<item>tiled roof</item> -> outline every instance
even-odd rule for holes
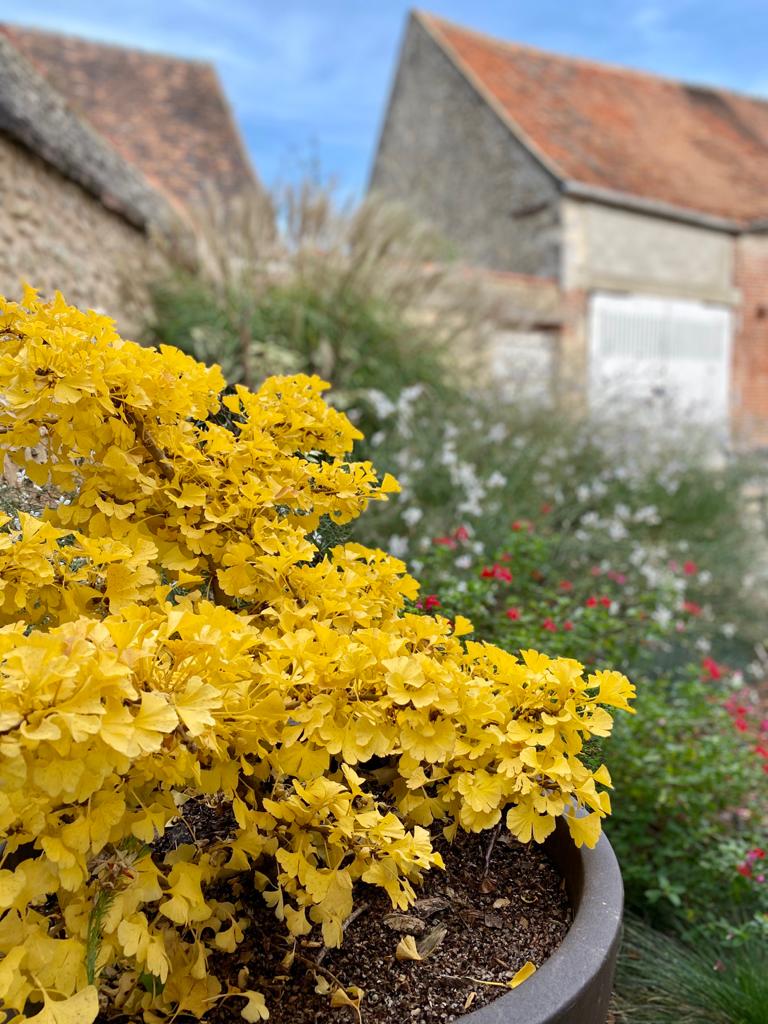
[[[225,196],[238,195],[259,188],[214,68],[206,63],[103,44],[68,36],[2,24],[0,30],[64,98],[76,114],[92,125],[128,162],[140,170],[149,182],[182,207],[188,207],[206,188]]]
[[[768,101],[716,88],[690,85],[645,73],[547,53],[522,45],[498,41],[424,13],[418,18],[450,58],[520,138],[559,179],[743,223],[768,216]]]
[[[180,219],[166,198],[149,184],[140,171],[123,159],[103,137],[74,113],[59,94],[1,33],[0,35],[0,133],[16,141],[89,192],[105,206],[141,229],[157,229],[162,233],[183,231]]]

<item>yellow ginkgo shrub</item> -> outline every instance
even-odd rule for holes
[[[358,879],[383,888],[397,907],[408,907],[423,871],[442,865],[430,842],[430,826],[478,831],[503,821],[518,839],[542,841],[564,814],[576,844],[594,845],[609,807],[607,769],[591,771],[578,759],[586,737],[608,735],[613,721],[602,704],[627,710],[633,687],[616,671],[584,675],[581,664],[528,651],[521,659],[467,638],[472,625],[408,612],[418,588],[403,563],[378,550],[329,542],[334,526],[348,522],[397,486],[348,456],[358,433],[344,416],[322,401],[323,382],[305,376],[269,379],[257,392],[225,392],[221,374],[168,347],[157,352],[120,339],[108,318],[69,307],[61,297],[42,304],[30,290],[20,305],[0,300],[0,435],[3,451],[37,483],[56,486],[64,499],[40,517],[5,518],[0,534],[0,1004],[7,1021],[90,1022],[106,998],[109,1010],[153,1022],[183,1011],[200,1018],[219,1000],[243,994],[245,1020],[268,1016],[261,993],[227,988],[207,969],[210,952],[235,950],[248,924],[241,905],[221,898],[221,882],[235,877],[261,892],[287,939],[317,930],[328,946],[339,945]],[[234,824],[226,837],[203,846],[162,847],[158,840],[187,798],[230,807]]]

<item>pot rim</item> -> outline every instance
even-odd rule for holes
[[[606,963],[610,963],[609,980],[613,977],[613,964],[620,940],[623,908],[623,885],[618,861],[606,836],[602,834],[594,849],[577,849],[570,836],[566,822],[560,817],[555,831],[545,844],[548,854],[563,877],[574,914],[572,923],[564,939],[552,955],[518,988],[503,994],[489,1004],[455,1019],[462,1024],[546,1024],[563,1020],[566,1011],[588,997],[590,989],[596,986]]]

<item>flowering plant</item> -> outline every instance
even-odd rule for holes
[[[384,888],[395,906],[406,907],[423,872],[442,863],[426,829],[440,822],[447,837],[504,823],[518,839],[543,841],[563,814],[576,844],[593,846],[609,809],[609,772],[579,759],[585,739],[611,733],[609,706],[628,710],[635,690],[617,670],[585,674],[579,662],[525,651],[519,659],[485,643],[463,641],[472,624],[410,611],[419,591],[402,562],[378,550],[336,542],[334,531],[398,488],[394,480],[347,456],[358,431],[321,399],[324,384],[316,377],[271,378],[254,394],[240,386],[224,396],[221,374],[170,348],[146,349],[120,339],[107,318],[68,307],[61,296],[45,305],[29,290],[22,303],[0,305],[0,427],[4,450],[36,483],[56,486],[66,497],[42,516],[5,518],[0,535],[0,901],[0,996],[7,1020],[65,1024],[95,1020],[100,994],[122,1013],[152,1021],[186,1012],[201,1018],[218,999],[238,997],[246,1021],[268,1016],[262,993],[239,986],[224,989],[208,965],[212,954],[235,950],[249,924],[236,886],[220,888],[234,879],[261,892],[289,937],[318,931],[326,945],[338,945],[360,880]],[[163,834],[188,800],[223,805],[232,819],[227,832],[206,845],[162,845]]]

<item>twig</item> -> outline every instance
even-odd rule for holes
[[[490,866],[490,862],[492,854],[501,826],[501,822],[499,822],[494,829],[491,835],[485,857],[484,872],[482,878],[483,881],[488,877]]]

